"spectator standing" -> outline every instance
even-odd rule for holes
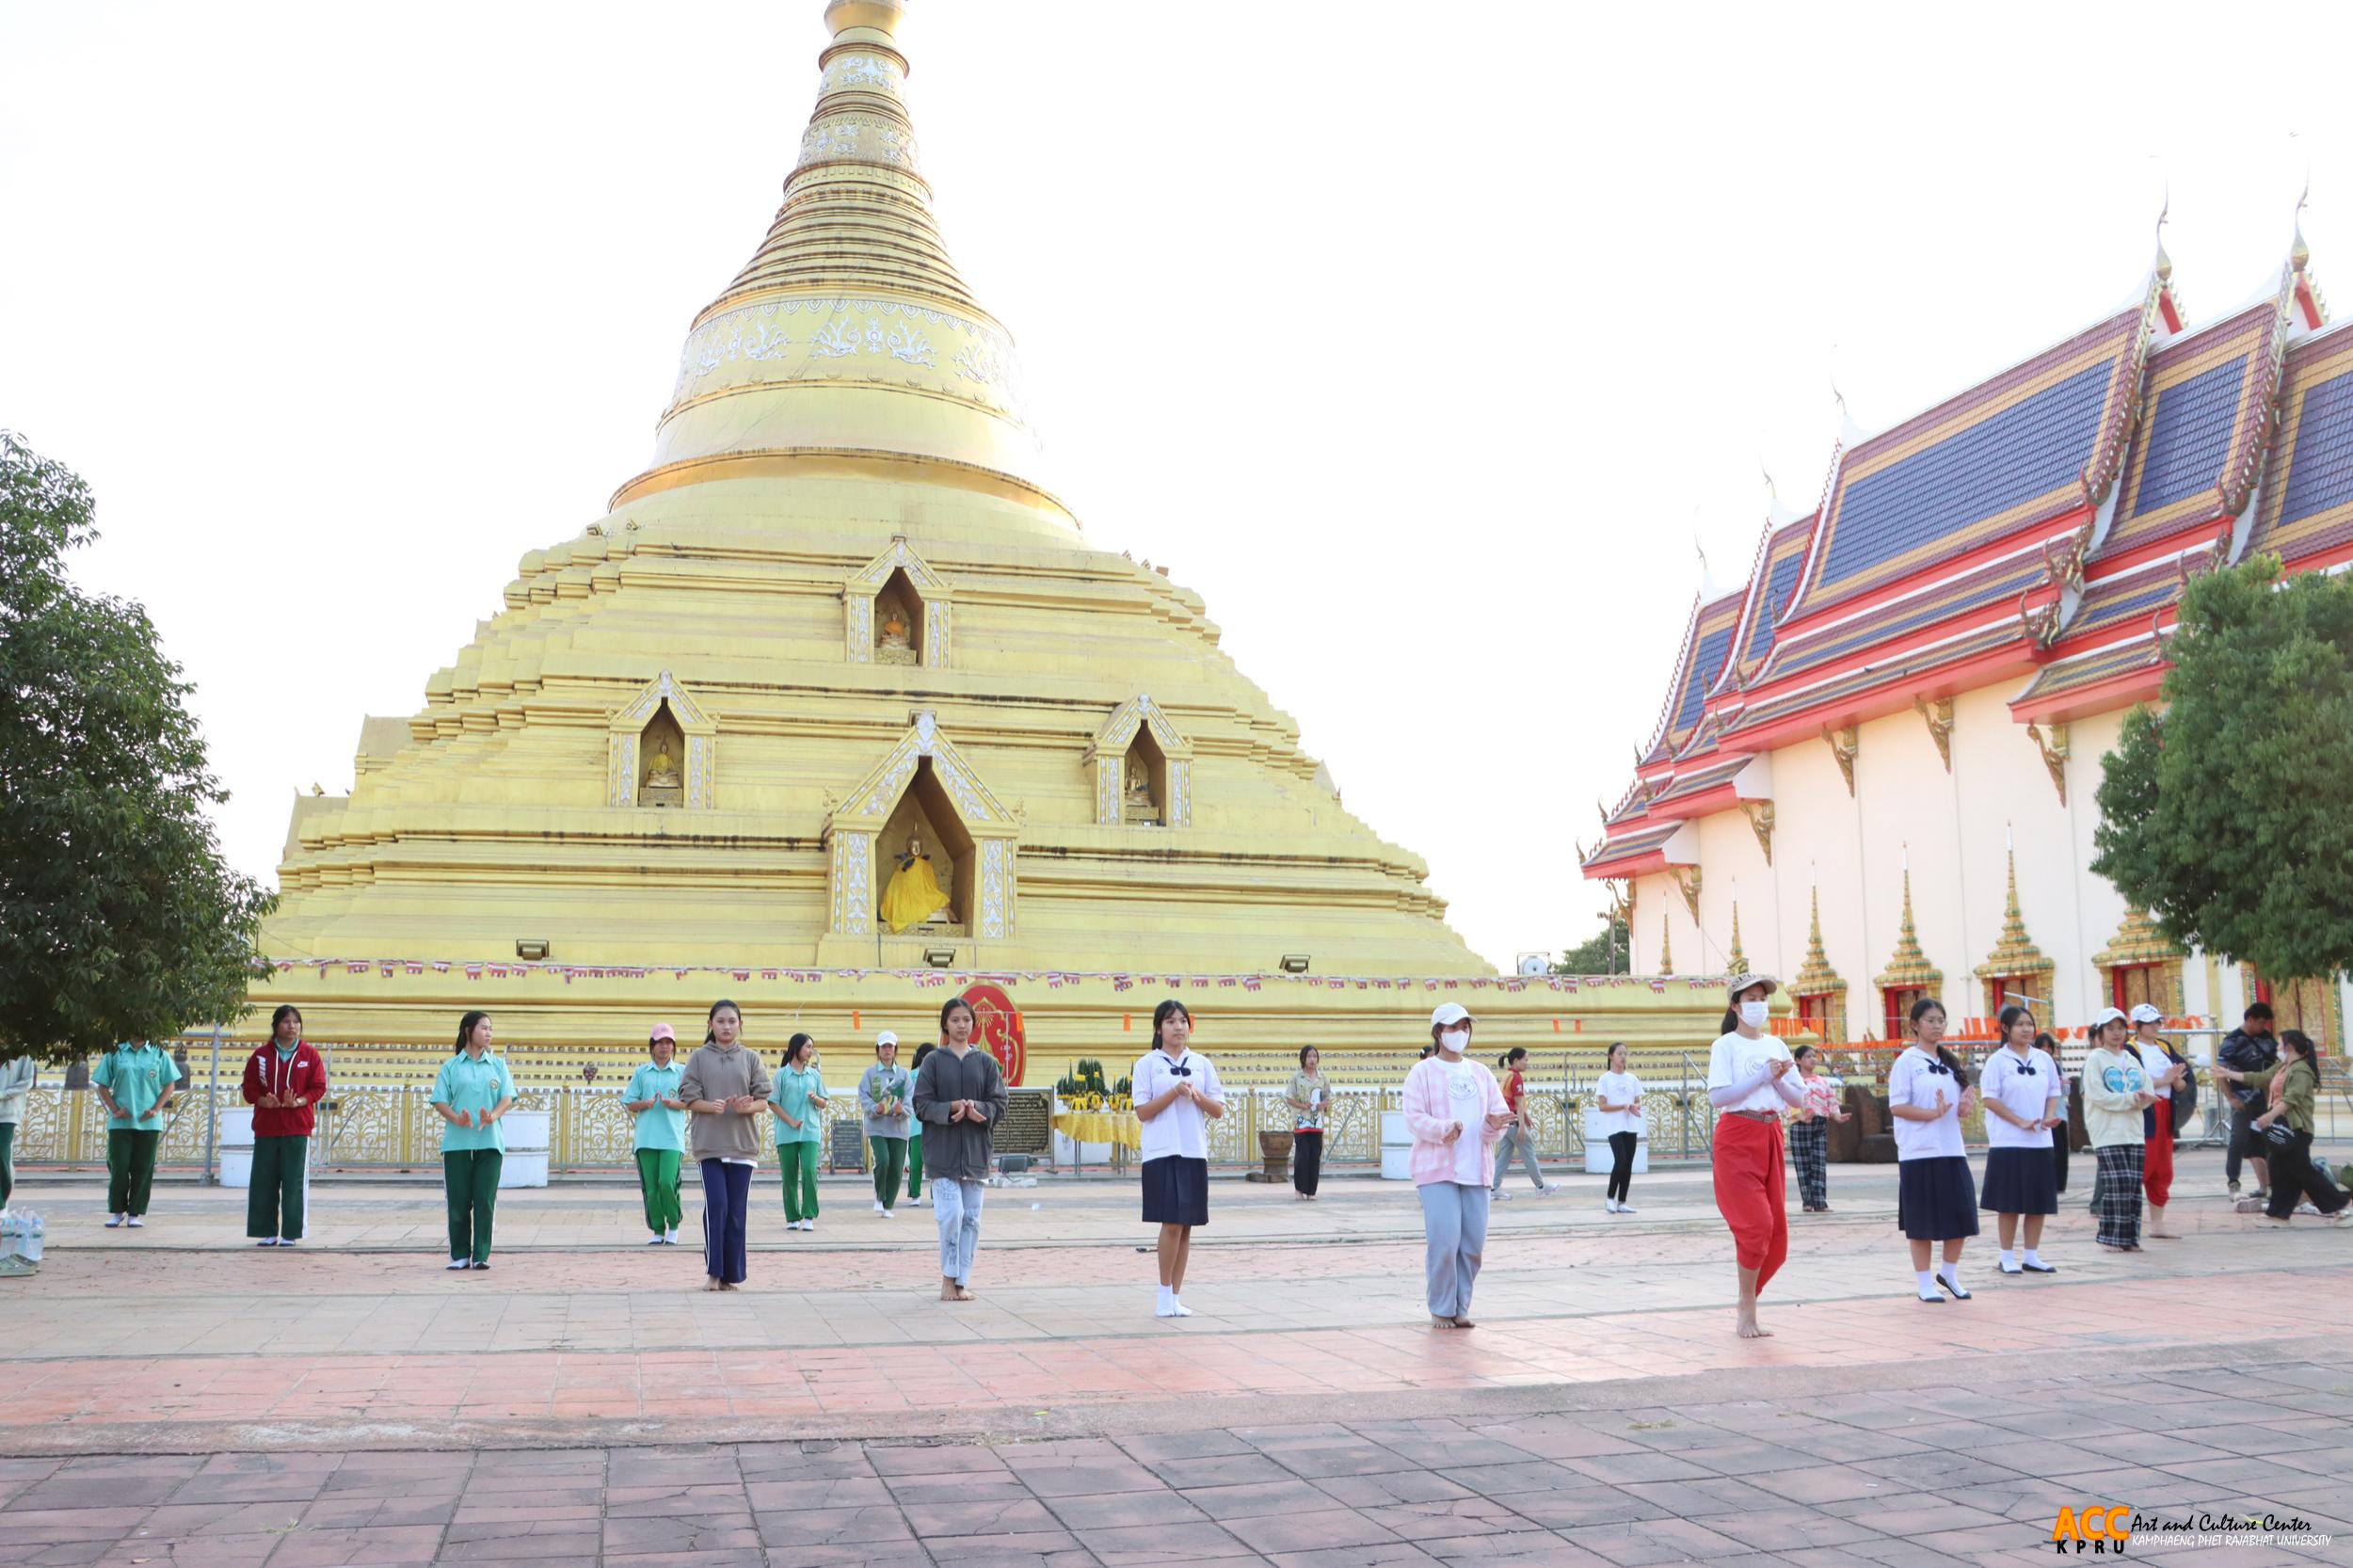
[[[1794,1109],[1787,1133],[1791,1162],[1798,1175],[1805,1212],[1830,1212],[1827,1197],[1827,1128],[1831,1123],[1849,1120],[1849,1115],[1840,1104],[1836,1087],[1821,1074],[1821,1053],[1811,1044],[1796,1047],[1792,1053],[1800,1079],[1801,1103]]]
[[[1513,1121],[1504,1130],[1495,1151],[1495,1175],[1490,1195],[1492,1201],[1509,1201],[1511,1196],[1504,1185],[1514,1148],[1522,1160],[1532,1185],[1539,1193],[1549,1194],[1558,1190],[1544,1179],[1537,1160],[1524,1107],[1528,1053],[1524,1048],[1514,1047],[1498,1058],[1498,1068],[1502,1071],[1501,1091]]]
[[[0,1209],[8,1207],[13,1185],[13,1137],[22,1119],[30,1091],[38,1085],[38,1069],[33,1057],[22,1054],[0,1063]]]
[[[2148,1236],[2157,1239],[2180,1239],[2166,1226],[2165,1214],[2173,1176],[2174,1127],[2172,1097],[2189,1075],[2187,1065],[2177,1062],[2157,1032],[2164,1016],[2153,1004],[2137,1003],[2128,1016],[2136,1032],[2133,1044],[2155,1100],[2144,1110],[2143,1185],[2149,1206]]]
[[[2097,1163],[2091,1210],[2098,1222],[2096,1239],[2100,1245],[2125,1252],[2140,1251],[2142,1164],[2146,1144],[2142,1112],[2155,1103],[2140,1056],[2129,1041],[2127,1020],[2121,1011],[2110,1006],[2095,1016],[2090,1027],[2093,1044],[2084,1062],[2082,1083],[2087,1127]]]
[[[489,1052],[494,1032],[488,1014],[472,1010],[462,1016],[454,1054],[439,1070],[429,1102],[445,1122],[441,1141],[451,1270],[488,1270],[499,1179],[503,1166],[504,1138],[503,1120],[514,1104],[516,1090],[506,1063]]]
[[[1980,1208],[1996,1213],[2000,1272],[2006,1275],[2057,1272],[2040,1258],[2039,1244],[2045,1219],[2057,1211],[2056,1171],[2049,1154],[2048,1131],[2066,1121],[2065,1090],[2054,1059],[2036,1046],[2036,1021],[2028,1009],[2011,1004],[1998,1016],[2005,1044],[1986,1061],[1980,1080],[1989,1151],[1979,1200]],[[2023,1215],[2025,1244],[2022,1259],[2013,1247]]]
[[[2060,1112],[2050,1133],[2055,1192],[2062,1195],[2068,1191],[2072,1132],[2069,1104],[2069,1086],[2067,1078],[2062,1067],[2058,1074],[2057,1088],[2061,1100]],[[2046,1031],[2036,1035],[2033,1044],[2057,1064],[2060,1062],[2060,1048],[2056,1036]]]
[[[2252,1129],[2252,1123],[2265,1109],[2263,1092],[2244,1085],[2243,1079],[2217,1072],[2215,1078],[2228,1084],[2232,1116],[2231,1141],[2225,1159],[2227,1190],[2233,1198],[2240,1194],[2242,1160],[2253,1171],[2257,1199],[2267,1199],[2269,1181],[2266,1144]],[[2217,1052],[2217,1067],[2228,1067],[2240,1076],[2264,1073],[2279,1064],[2274,1010],[2260,1000],[2245,1008],[2241,1026],[2226,1036]]]
[[[1720,1113],[1711,1146],[1712,1183],[1719,1209],[1735,1238],[1738,1289],[1736,1328],[1741,1337],[1769,1336],[1757,1319],[1758,1295],[1785,1259],[1787,1240],[1782,1108],[1803,1104],[1794,1062],[1788,1048],[1766,1031],[1774,979],[1751,972],[1732,978],[1721,1033],[1711,1048],[1707,1080],[1710,1101]]]
[[[645,1219],[652,1234],[648,1245],[676,1245],[682,1210],[680,1181],[687,1115],[683,1095],[684,1064],[675,1059],[675,1031],[666,1023],[658,1023],[649,1031],[648,1062],[637,1066],[623,1092],[624,1108],[634,1116],[632,1148],[640,1178]]]
[[[1154,1009],[1154,1046],[1131,1068],[1131,1099],[1141,1125],[1143,1220],[1159,1225],[1156,1257],[1160,1278],[1155,1316],[1165,1318],[1192,1316],[1179,1299],[1189,1256],[1191,1230],[1208,1223],[1207,1121],[1222,1118],[1225,1109],[1222,1088],[1213,1063],[1190,1049],[1191,1014],[1181,1001],[1171,997]]]
[[[147,1041],[121,1043],[103,1058],[91,1074],[91,1087],[109,1114],[107,1144],[109,1180],[107,1227],[142,1227],[152,1193],[152,1179],[165,1126],[165,1112],[177,1096],[181,1073],[168,1053]]]
[[[273,1012],[271,1039],[256,1048],[244,1066],[241,1096],[253,1110],[254,1145],[248,1184],[248,1234],[259,1247],[293,1246],[306,1235],[308,1149],[314,1124],[314,1106],[326,1096],[328,1082],[325,1065],[317,1051],[302,1039],[303,1016],[291,1004],[281,1004]]]
[[[1624,1042],[1613,1042],[1609,1048],[1605,1070],[1595,1086],[1596,1128],[1605,1134],[1612,1163],[1606,1187],[1605,1212],[1626,1214],[1637,1212],[1627,1201],[1643,1122],[1641,1080],[1628,1070],[1628,1048]]]
[[[908,1168],[911,1074],[895,1064],[899,1044],[895,1032],[885,1029],[876,1035],[875,1062],[864,1071],[857,1091],[864,1133],[869,1143],[875,1192],[874,1211],[885,1218],[893,1218],[900,1189]]]
[[[909,1203],[917,1207],[925,1207],[926,1201],[922,1194],[923,1157],[922,1122],[912,1113],[912,1084],[914,1077],[919,1074],[926,1058],[938,1048],[932,1041],[918,1045],[909,1064],[909,1133],[907,1154],[907,1195]]]
[[[1941,1304],[1945,1293],[1961,1302],[1973,1294],[1960,1285],[1957,1270],[1967,1239],[1978,1234],[1977,1204],[1960,1127],[1969,1091],[1960,1061],[1942,1042],[1947,1015],[1938,1000],[1925,997],[1914,1002],[1908,1017],[1913,1039],[1890,1069],[1887,1093],[1899,1160],[1898,1224],[1907,1237],[1920,1302]],[[1941,1242],[1943,1261],[1930,1272],[1931,1253]]]
[[[939,1048],[927,1055],[917,1072],[913,1096],[914,1114],[926,1128],[925,1165],[932,1181],[932,1200],[941,1249],[941,1301],[960,1302],[973,1300],[968,1284],[978,1241],[985,1184],[994,1167],[993,1127],[1004,1112],[1008,1098],[1000,1065],[989,1052],[970,1045],[977,1018],[968,1000],[955,996],[941,1008]]]
[[[1332,1102],[1330,1083],[1321,1072],[1320,1053],[1314,1047],[1303,1047],[1299,1053],[1300,1067],[1287,1088],[1286,1098],[1295,1123],[1292,1171],[1295,1192],[1300,1200],[1315,1201],[1319,1189],[1326,1126]]]
[[[2217,1075],[2243,1083],[2264,1095],[2264,1107],[2251,1125],[2270,1146],[2270,1192],[2265,1223],[2278,1228],[2289,1225],[2299,1201],[2307,1201],[2340,1226],[2353,1222],[2346,1194],[2331,1182],[2325,1169],[2312,1160],[2313,1099],[2318,1086],[2318,1061],[2315,1044],[2301,1031],[2291,1029],[2281,1033],[2281,1058],[2280,1065],[2253,1074],[2217,1067]],[[2273,1129],[2286,1128],[2284,1142]]]
[[[1401,1106],[1414,1140],[1411,1167],[1425,1219],[1426,1297],[1433,1329],[1475,1327],[1468,1312],[1487,1234],[1494,1146],[1512,1118],[1493,1074],[1484,1064],[1465,1058],[1474,1023],[1466,1009],[1450,1001],[1434,1010],[1432,1020],[1433,1051],[1417,1062],[1405,1080]]]
[[[690,1142],[703,1179],[705,1198],[706,1291],[735,1290],[747,1276],[747,1218],[750,1182],[760,1143],[758,1116],[768,1108],[775,1085],[758,1054],[742,1044],[742,1016],[735,1002],[722,999],[709,1009],[706,1040],[689,1058],[679,1092],[691,1115]]]
[[[814,1231],[818,1209],[817,1176],[824,1124],[823,1112],[829,1102],[815,1057],[815,1042],[810,1035],[799,1032],[790,1037],[781,1069],[775,1078],[772,1109],[776,1116],[776,1138],[788,1230]]]

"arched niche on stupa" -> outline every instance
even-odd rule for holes
[[[1193,818],[1192,744],[1147,694],[1140,694],[1118,706],[1094,738],[1081,763],[1092,772],[1097,825],[1190,827]]]
[[[829,935],[843,937],[952,936],[984,942],[1013,935],[1016,894],[1016,853],[1021,827],[942,732],[934,714],[925,711],[828,816],[823,835],[828,856]],[[946,905],[893,933],[883,913],[892,903],[893,880],[903,873],[924,880],[908,866],[914,840]]]
[[[948,664],[952,591],[947,582],[926,563],[903,536],[894,536],[889,547],[844,583],[846,657],[850,663],[943,667]]]
[[[670,672],[665,669],[614,712],[608,723],[608,806],[632,808],[709,809],[714,806],[716,720]]]

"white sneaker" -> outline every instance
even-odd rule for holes
[[[1496,1202],[1512,1202],[1513,1194],[1508,1192],[1491,1192],[1491,1199]]]
[[[445,1272],[465,1271],[471,1268],[470,1259],[464,1258],[451,1260],[445,1267]]]
[[[1604,1204],[1605,1213],[1617,1213],[1617,1202],[1612,1198],[1605,1197]]]
[[[664,1234],[663,1239],[665,1244],[672,1245],[678,1245],[678,1231],[674,1228],[670,1228]]]
[[[1621,1200],[1618,1204],[1616,1211],[1623,1215],[1629,1215],[1638,1212],[1632,1206]]]
[[[130,1228],[143,1228],[143,1216],[135,1215],[128,1218],[126,1223]],[[2316,1213],[2317,1209],[2311,1209],[2309,1205],[2304,1207],[2311,1211]]]
[[[105,1228],[117,1228],[123,1224],[125,1216],[119,1214],[110,1214],[104,1222]]]
[[[885,1208],[881,1210],[881,1217],[888,1219],[891,1219],[895,1218],[895,1210],[888,1208]]]
[[[879,1198],[873,1201],[873,1212],[878,1215],[885,1213],[885,1207]]]
[[[1172,1298],[1171,1305],[1173,1309],[1170,1315],[1176,1317],[1189,1317],[1194,1315],[1192,1310],[1183,1306],[1180,1300]]]
[[[655,1245],[661,1245],[664,1244],[664,1238],[658,1234],[649,1239],[646,1244],[650,1246]]]

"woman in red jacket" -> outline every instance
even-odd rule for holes
[[[293,1246],[304,1237],[308,1141],[313,1128],[313,1106],[327,1095],[327,1077],[322,1058],[301,1035],[303,1017],[293,1005],[279,1005],[272,1016],[272,1039],[256,1049],[245,1064],[242,1096],[253,1108],[254,1147],[248,1193],[248,1234],[262,1247]]]

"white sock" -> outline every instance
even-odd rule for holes
[[[2023,1257],[2024,1262],[2030,1265],[2041,1266],[2043,1261],[2040,1256],[2038,1249],[2032,1248],[2024,1249]]]
[[[1917,1282],[1917,1293],[1923,1300],[1941,1300],[1931,1273],[1927,1271],[1917,1271],[1916,1274]]]
[[[1941,1264],[1937,1272],[1939,1276],[1959,1289],[1957,1262],[1947,1261]]]
[[[2013,1251],[2009,1249],[2001,1249],[1998,1254],[1999,1266],[2006,1271],[2009,1269],[2014,1265],[2016,1260]]]
[[[1174,1292],[1171,1287],[1162,1283],[1158,1288],[1156,1309],[1160,1315],[1167,1316],[1174,1303]]]
[[[1169,1299],[1170,1307],[1174,1316],[1185,1317],[1193,1315],[1189,1308],[1184,1307],[1176,1293],[1172,1290]]]

